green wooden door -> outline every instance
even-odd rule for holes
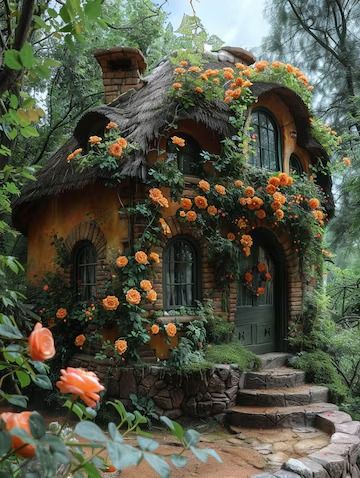
[[[274,263],[264,247],[255,244],[252,249],[251,256],[242,260],[241,275],[242,278],[247,271],[251,272],[253,279],[250,283],[240,279],[238,286],[238,294],[237,307],[235,321],[235,330],[236,338],[240,343],[256,353],[264,353],[276,351],[277,338],[274,293],[274,282],[276,279],[276,274]],[[257,296],[256,293],[258,287],[265,289],[263,294]],[[264,263],[266,265],[266,272],[259,271]],[[266,273],[271,274],[266,276],[268,280],[264,280]]]

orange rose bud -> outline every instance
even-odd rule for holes
[[[241,188],[243,185],[243,181],[239,180],[235,180],[234,183],[235,187],[237,188]]]
[[[97,403],[100,399],[99,392],[103,391],[104,387],[99,383],[99,379],[95,373],[79,368],[66,367],[66,369],[62,369],[60,379],[56,384],[61,393],[66,394],[70,394],[75,398],[80,398],[88,407],[95,407]]]
[[[351,159],[348,157],[344,157],[342,160],[344,165],[347,167],[351,166]]]
[[[141,301],[141,296],[139,292],[136,289],[132,288],[133,289],[129,289],[126,294],[126,300],[129,304],[134,305],[138,305]]]
[[[49,285],[47,284],[46,283],[43,287],[43,291],[47,292],[49,289]]]
[[[147,292],[146,299],[150,302],[155,302],[157,299],[157,294],[155,290],[153,289],[151,289],[151,290]]]
[[[183,209],[186,210],[190,210],[192,207],[192,203],[191,199],[187,198],[181,198],[180,204]]]
[[[159,220],[160,226],[161,224],[163,234],[168,237],[171,236],[171,230],[167,222],[162,218],[160,218]]]
[[[185,145],[185,139],[182,138],[177,136],[173,136],[172,138],[171,136],[172,143],[179,147],[184,147]]]
[[[203,88],[202,88],[198,86],[199,87],[195,87],[194,91],[198,94],[202,94],[204,92]]]
[[[200,180],[198,184],[198,187],[205,192],[211,191],[210,190],[210,184],[205,180]]]
[[[56,313],[56,317],[59,319],[63,319],[67,317],[68,313],[67,314],[67,309],[65,308],[59,308]]]
[[[143,265],[148,264],[148,257],[146,253],[142,251],[137,251],[135,254],[135,261],[139,264]]]
[[[174,337],[176,335],[177,331],[176,325],[173,323],[168,323],[165,327],[166,332],[169,337]]]
[[[160,257],[158,253],[152,252],[149,255],[149,259],[155,263],[160,263]]]
[[[31,433],[29,419],[33,412],[26,411],[19,413],[5,412],[0,415],[0,419],[4,422],[6,430],[9,432],[15,428],[17,428],[24,431],[31,436]],[[13,435],[11,437],[11,444],[13,451],[21,447],[22,448],[14,453],[24,458],[32,458],[35,454],[35,449],[33,445],[25,445],[26,441],[25,443],[19,436]]]
[[[188,211],[186,214],[186,220],[189,222],[195,222],[197,218],[197,215],[195,211]]]
[[[140,282],[140,288],[145,291],[147,291],[151,290],[153,286],[152,285],[151,281],[145,279]]]
[[[206,198],[203,196],[196,196],[194,200],[195,205],[200,209],[205,209],[208,207],[208,203]]]
[[[114,122],[110,121],[106,126],[107,131],[108,130],[112,129],[116,129],[118,128],[118,124]]]
[[[125,267],[128,263],[128,258],[125,256],[119,256],[116,260],[116,266],[119,268],[121,268]]]
[[[32,360],[39,361],[44,361],[52,358],[55,354],[55,349],[53,336],[50,330],[46,328],[43,328],[42,324],[39,321],[35,326],[33,330],[28,339],[29,354],[30,354]]]
[[[115,296],[108,296],[102,300],[103,307],[105,310],[112,311],[116,310],[119,307],[120,303],[117,297]]]
[[[178,90],[182,88],[182,84],[179,82],[175,82],[172,84],[172,88],[176,90]]]
[[[159,333],[160,329],[158,325],[157,324],[153,324],[151,327],[151,329],[150,329],[152,334],[155,335],[157,335]]]
[[[126,351],[128,347],[127,345],[127,341],[123,339],[119,339],[115,341],[115,350],[121,355],[123,355]]]
[[[74,342],[76,346],[81,347],[82,347],[86,340],[86,339],[85,335],[81,334],[76,337]]]

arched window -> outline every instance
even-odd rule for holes
[[[73,258],[72,262],[73,266],[73,277],[76,295],[79,300],[84,301],[92,299],[96,294],[96,272],[97,254],[94,246],[89,240],[83,240],[76,244],[73,251]]]
[[[295,173],[299,175],[301,175],[304,171],[302,164],[299,158],[295,154],[291,154],[289,164],[290,173]]]
[[[200,176],[202,168],[200,161],[200,155],[201,149],[197,142],[192,138],[185,134],[178,133],[180,137],[185,140],[185,146],[180,148],[172,143],[171,137],[168,138],[167,147],[167,153],[169,159],[174,159],[176,158],[179,170],[185,175]]]
[[[195,301],[200,298],[200,288],[198,255],[194,245],[190,240],[181,237],[170,240],[164,252],[163,271],[164,293],[164,306],[167,310],[183,306],[190,307],[195,305]]]
[[[278,126],[270,113],[262,109],[255,109],[251,116],[251,124],[256,138],[254,146],[254,153],[250,159],[250,161],[254,166],[263,168],[274,171],[280,171],[280,138]]]

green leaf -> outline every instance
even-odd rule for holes
[[[100,0],[88,0],[88,1],[85,6],[84,10],[87,17],[92,20],[96,20],[97,18],[101,16],[101,7],[102,1]]]
[[[21,388],[25,388],[26,387],[31,383],[31,379],[28,373],[18,370],[17,372],[16,370],[16,375],[20,383]]]
[[[169,418],[165,416],[161,416],[160,419],[172,432],[174,436],[180,440],[182,440],[185,432],[182,426],[178,422],[170,420]]]
[[[197,459],[205,463],[208,461],[209,456],[213,456],[215,459],[221,463],[222,461],[218,454],[217,454],[215,450],[209,449],[202,449],[191,446],[190,449]]]
[[[78,435],[89,440],[98,442],[102,443],[106,443],[108,440],[106,436],[98,426],[92,422],[84,421],[77,424],[75,428],[74,432]]]
[[[20,56],[18,51],[13,49],[10,49],[5,51],[4,56],[4,62],[7,67],[14,70],[21,70],[23,67],[21,63]]]
[[[168,478],[170,475],[170,467],[166,461],[161,457],[157,455],[149,453],[144,453],[144,457],[145,459],[152,468],[159,474],[161,478]]]
[[[142,450],[151,452],[155,450],[159,447],[159,444],[154,440],[149,438],[141,437],[143,436],[138,436],[137,439],[139,445]]]
[[[188,461],[188,460],[185,456],[181,455],[172,455],[171,458],[171,460],[175,467],[180,468],[181,468],[185,467]]]
[[[6,394],[2,392],[2,394],[6,400],[10,403],[14,405],[22,408],[26,408],[28,399],[27,397],[21,395],[11,394]]]
[[[107,449],[109,456],[110,460],[115,467],[119,469],[123,469],[132,466],[137,466],[141,459],[142,454],[139,450],[131,446],[111,441],[107,442]]]
[[[9,433],[5,432],[0,432],[0,456],[4,455],[10,450],[11,444],[11,437]]]
[[[39,413],[35,412],[34,411],[31,415],[29,420],[30,428],[31,433],[34,438],[39,439],[43,437],[45,433],[46,429],[45,422],[43,418]]]
[[[47,390],[52,390],[53,388],[52,384],[48,376],[46,375],[36,375],[33,379],[34,384],[35,384],[41,388]]]
[[[12,339],[22,339],[23,337],[19,330],[15,326],[11,325],[4,324],[0,325],[0,336],[5,338]]]
[[[35,64],[35,56],[34,58],[32,47],[30,43],[26,42],[21,49],[19,54],[20,56],[21,63],[22,63],[24,67],[29,69],[33,67]]]
[[[200,438],[200,433],[192,429],[190,429],[186,431],[184,435],[184,439],[188,447],[189,446],[193,446],[197,444]]]
[[[31,126],[27,126],[25,127],[20,129],[20,132],[24,138],[37,137],[39,136],[39,134],[37,130],[33,127]]]
[[[108,425],[108,429],[111,439],[116,442],[121,443],[123,442],[123,439],[116,426],[114,423],[109,423]]]

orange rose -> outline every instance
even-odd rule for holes
[[[342,160],[344,165],[347,167],[351,166],[351,159],[348,157],[344,157]]]
[[[33,330],[28,339],[29,353],[32,359],[38,361],[44,361],[52,358],[55,354],[55,349],[53,336],[50,330],[46,328],[43,328],[42,324],[39,321],[35,326]]]
[[[282,206],[280,202],[278,201],[273,201],[271,204],[271,208],[275,211],[281,209],[281,205]]]
[[[255,191],[253,187],[249,186],[247,187],[246,187],[244,191],[244,195],[247,197],[253,197],[255,193]]]
[[[258,271],[261,272],[261,273],[266,271],[267,269],[267,267],[265,263],[259,263],[257,266]]]
[[[43,291],[47,292],[49,289],[49,285],[47,284],[46,283],[43,287]]]
[[[246,257],[250,256],[251,252],[251,251],[250,247],[243,247],[243,252]]]
[[[272,184],[268,184],[266,187],[266,192],[271,195],[272,195],[276,192],[277,188]]]
[[[149,196],[150,198],[154,203],[166,208],[170,206],[169,205],[168,201],[163,195],[163,194],[160,189],[156,188],[153,188],[149,190]]]
[[[312,216],[313,214],[314,218],[320,222],[322,222],[324,218],[324,213],[320,210],[316,210],[312,211]]]
[[[320,205],[320,201],[316,198],[312,198],[308,200],[309,207],[313,210],[317,209]]]
[[[126,300],[129,304],[134,305],[138,305],[141,301],[141,296],[139,292],[136,289],[132,288],[133,289],[129,289],[126,294]]]
[[[268,184],[270,184],[276,187],[278,187],[280,185],[280,181],[278,177],[274,176],[272,177],[270,177],[268,181]]]
[[[31,436],[31,433],[29,419],[33,412],[25,411],[26,412],[16,413],[8,412],[0,414],[0,419],[5,423],[5,429],[9,432],[16,428],[24,431]],[[21,447],[22,448],[14,452],[21,457],[28,458],[32,458],[35,454],[35,450],[34,446],[30,445],[25,445],[26,441],[25,443],[19,436],[13,435],[11,437],[11,446],[13,450],[15,450]]]
[[[212,205],[210,205],[207,209],[208,214],[212,216],[213,216],[217,215],[218,211],[216,207]]]
[[[290,176],[288,176],[287,186],[291,186],[294,182],[294,178]]]
[[[244,274],[244,278],[245,282],[249,283],[253,281],[253,274],[249,271]]]
[[[239,201],[240,205],[245,206],[248,204],[247,199],[248,198],[240,197],[238,201]]]
[[[282,220],[284,217],[284,211],[280,209],[277,209],[274,214],[275,214],[275,215],[278,220]]]
[[[122,147],[117,143],[113,143],[108,147],[108,151],[109,155],[114,157],[116,158],[120,158],[122,155]]]
[[[282,205],[286,203],[286,196],[282,194],[279,192],[275,192],[273,195],[274,202],[275,201],[277,201],[281,203]]]
[[[56,318],[61,319],[63,319],[67,317],[68,313],[67,314],[67,309],[65,308],[59,308],[56,313]]]
[[[265,293],[265,288],[263,287],[258,287],[257,290],[257,294],[256,294],[257,296],[262,295]]]
[[[265,210],[261,209],[260,209],[256,211],[255,214],[256,215],[258,219],[262,220],[266,217],[266,213]]]
[[[121,137],[117,139],[117,143],[122,147],[120,148],[126,149],[128,145],[128,143],[126,139],[122,137]]]
[[[115,350],[121,355],[123,355],[126,351],[128,347],[127,345],[127,341],[123,339],[119,339],[115,341]]]
[[[172,85],[173,89],[178,90],[182,88],[182,84],[179,82],[174,82]]]
[[[206,209],[208,207],[208,203],[206,198],[203,196],[196,196],[194,200],[196,206],[200,209]]]
[[[157,324],[153,324],[151,327],[151,332],[153,335],[157,335],[159,333],[160,329],[158,325]]]
[[[236,237],[234,233],[230,232],[227,234],[227,239],[231,241],[234,241]]]
[[[118,128],[118,124],[114,122],[110,121],[106,126],[107,131],[108,130],[112,129],[116,129]]]
[[[194,91],[198,94],[202,94],[204,92],[203,88],[202,88],[198,86],[196,87],[195,87]]]
[[[177,136],[173,136],[172,138],[171,136],[172,143],[181,148],[185,146],[185,139],[182,138]]]
[[[187,217],[186,216],[186,212],[184,210],[180,210],[179,212],[179,216],[183,218]]]
[[[222,195],[226,195],[226,190],[224,186],[217,184],[215,186],[215,190],[218,194]]]
[[[175,74],[177,74],[181,75],[185,73],[186,71],[185,69],[181,67],[178,67],[174,69]]]
[[[256,62],[254,66],[256,71],[261,72],[265,70],[269,63],[268,62],[268,61],[263,60],[261,61]]]
[[[200,73],[201,69],[200,67],[196,66],[190,66],[188,70],[190,72],[196,73]]]
[[[200,180],[198,184],[198,187],[205,192],[211,191],[210,190],[210,185],[207,181],[203,180]]]
[[[81,334],[76,337],[74,342],[76,346],[81,347],[82,347],[86,340],[86,339],[85,335]]]
[[[168,323],[165,327],[166,332],[169,337],[174,337],[176,335],[177,331],[176,325],[173,323]]]
[[[181,198],[180,204],[183,209],[186,210],[190,210],[192,206],[192,202],[191,199],[187,198]]]
[[[146,296],[146,299],[150,302],[155,302],[157,299],[157,294],[155,290],[153,289],[149,290]]]
[[[162,228],[163,234],[168,237],[169,236],[171,236],[171,230],[169,226],[166,221],[162,218],[161,219],[160,217],[159,222]]]
[[[265,279],[266,281],[270,281],[272,278],[271,274],[268,272],[266,272],[265,275]]]
[[[244,236],[243,234],[240,240],[241,244],[245,247],[251,247],[253,244],[253,240],[251,236],[245,234]]]
[[[289,185],[288,184],[288,175],[285,173],[280,173],[278,176],[279,182],[280,180],[280,185],[285,186]]]
[[[159,254],[158,254],[155,252],[151,252],[149,255],[149,259],[152,261],[157,264],[160,263],[160,258]]]
[[[237,188],[241,188],[243,185],[243,181],[239,180],[235,180],[234,183],[235,187]]]
[[[99,379],[95,373],[79,368],[66,367],[66,369],[62,369],[60,379],[56,384],[61,393],[67,394],[68,393],[74,397],[79,398],[89,407],[95,407],[100,398],[98,393],[104,390],[104,387],[99,383]]]
[[[142,280],[140,283],[140,287],[142,290],[147,291],[151,290],[153,286],[152,285],[151,281],[147,280]]]
[[[241,229],[245,229],[247,226],[248,225],[246,219],[240,218],[237,222],[237,226]]]
[[[119,268],[121,268],[125,267],[128,263],[128,258],[125,256],[119,256],[116,260],[116,266]]]
[[[233,72],[232,74],[230,71],[225,71],[224,74],[224,78],[228,80],[230,80],[234,78]]]
[[[90,136],[88,142],[93,145],[96,145],[101,143],[102,142],[102,138],[98,136],[94,135],[96,136]]]
[[[146,253],[142,251],[137,251],[134,256],[137,263],[143,265],[148,264],[148,257]]]
[[[195,222],[197,218],[197,215],[195,211],[188,211],[186,214],[186,220],[189,222]]]
[[[105,310],[112,311],[116,310],[119,306],[120,304],[118,298],[115,296],[108,296],[102,300],[103,307]]]
[[[179,63],[180,66],[184,67],[188,65],[188,61],[186,60],[181,60]]]

